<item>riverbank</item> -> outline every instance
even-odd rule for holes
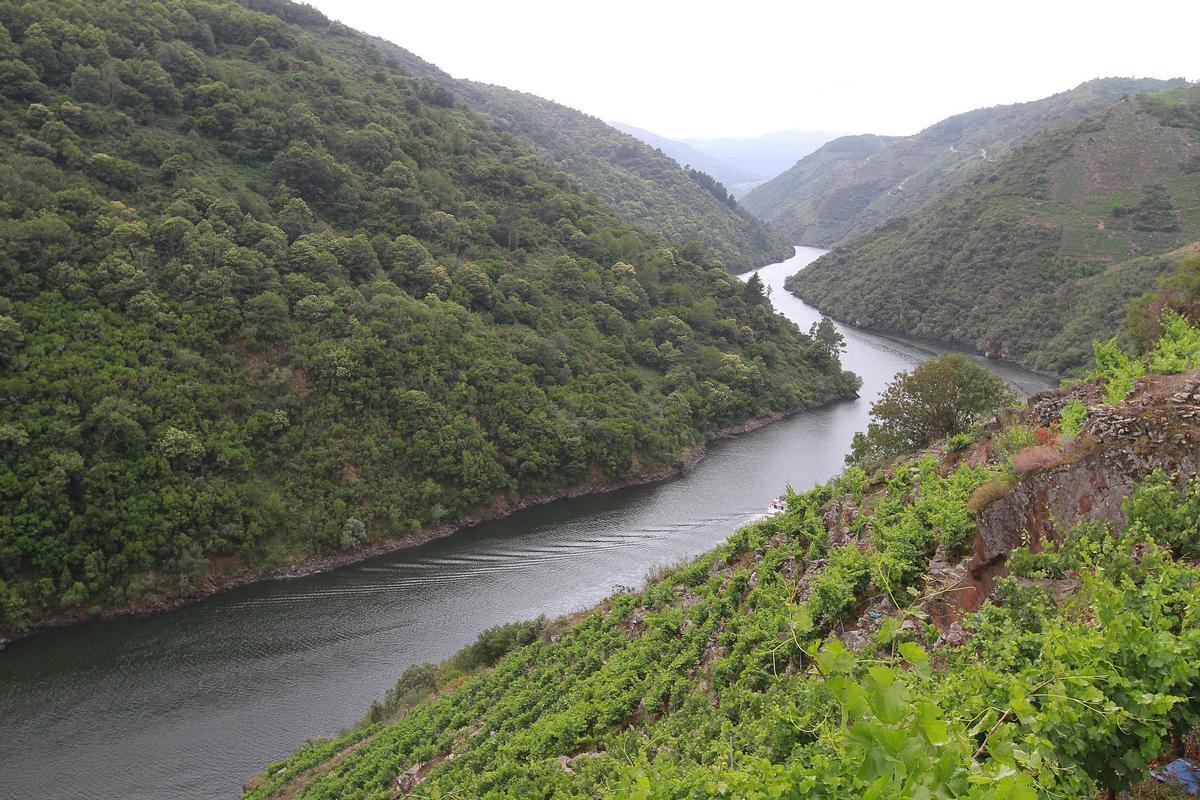
[[[502,519],[519,511],[571,499],[607,493],[630,487],[655,483],[689,472],[704,458],[711,442],[749,432],[800,413],[859,396],[856,392],[846,394],[836,393],[819,399],[812,404],[746,420],[709,433],[677,463],[643,473],[601,483],[584,483],[543,494],[519,499],[503,498],[487,509],[458,521],[440,524],[401,536],[378,539],[359,547],[337,553],[309,555],[284,565],[267,568],[245,568],[231,573],[212,576],[190,591],[163,594],[141,602],[112,606],[95,613],[80,610],[37,620],[20,632],[0,629],[0,649],[42,631],[103,620],[161,614],[203,601],[223,592],[265,581],[296,579],[334,570],[380,556],[423,545],[484,523]]]
[[[842,366],[862,377],[859,402],[838,402],[776,420],[781,414],[731,427],[722,441],[710,441],[684,477],[532,508],[414,547],[294,580],[262,580],[174,610],[43,632],[0,653],[0,763],[5,764],[4,788],[19,797],[58,797],[68,785],[75,800],[237,797],[244,777],[294,752],[304,740],[354,725],[407,667],[449,658],[490,628],[544,614],[550,619],[592,607],[622,586],[639,586],[654,569],[697,557],[761,514],[786,484],[800,492],[839,473],[854,433],[869,424],[869,407],[898,371],[913,369],[935,351],[843,327],[846,343]],[[782,289],[783,280],[821,252],[802,248],[795,258],[758,271],[778,311],[805,330],[822,316]],[[1018,369],[980,359],[1025,396],[1047,388],[1046,380]]]
[[[1064,379],[1063,375],[1051,370],[1044,370],[989,351],[981,351],[969,343],[953,340],[924,337],[903,330],[881,326],[863,325],[825,312],[815,305],[813,301],[787,287],[785,281],[785,290],[792,296],[818,310],[823,315],[836,322],[863,332],[885,337],[899,337],[906,343],[923,345],[975,355],[990,361],[1015,367],[1056,382]]]

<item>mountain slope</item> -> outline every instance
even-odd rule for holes
[[[724,426],[845,395],[856,385],[825,346],[810,339],[716,264],[621,221],[437,84],[414,77],[360,36],[304,7],[276,0],[254,0],[272,16],[221,0],[166,2],[40,0],[0,7],[0,370],[0,635],[47,617],[77,616],[205,591],[307,556],[335,557],[416,539],[468,518],[501,513],[523,502],[648,478],[676,469],[705,438]]]
[[[1152,287],[1155,279],[1171,268],[1173,258],[1153,258],[1200,239],[1200,86],[1190,86],[1122,100],[1099,114],[1037,135],[1007,157],[918,211],[840,245],[789,280],[789,288],[824,311],[856,324],[951,340],[1040,369],[1063,372],[1082,366],[1094,337],[1110,337],[1128,300]]]
[[[960,453],[941,445],[871,476],[855,469],[804,494],[788,493],[787,512],[740,529],[715,551],[652,577],[644,590],[617,593],[598,607],[549,623],[539,620],[491,630],[448,663],[410,667],[362,725],[336,738],[311,742],[292,758],[272,764],[247,786],[246,800],[277,798],[636,798],[640,800],[714,796],[767,798],[940,797],[985,800],[1101,797],[1147,778],[1153,760],[1169,754],[1200,713],[1195,663],[1200,654],[1194,609],[1200,598],[1195,515],[1200,509],[1195,460],[1200,373],[1146,377],[1125,401],[1106,405],[1096,384],[1045,394],[986,429]],[[1082,430],[1068,428],[1067,409],[1083,409]]]
[[[1033,133],[1098,112],[1125,96],[1183,85],[1183,81],[1110,78],[1090,81],[1068,91],[1031,102],[975,110],[946,119],[912,136],[883,141],[857,137],[835,140],[743,198],[744,206],[798,244],[829,247],[916,209],[944,190],[986,169],[990,163],[1000,160]],[[851,151],[860,158],[846,158]]]
[[[573,177],[584,191],[593,192],[624,220],[652,229],[677,244],[697,240],[733,271],[739,272],[790,257],[793,251],[785,239],[746,211],[708,174],[687,171],[667,155],[598,119],[540,97],[493,85],[455,79],[404,49],[383,39],[372,38],[378,47],[414,73],[434,80],[461,96],[473,110],[487,115],[496,125],[553,166]]]

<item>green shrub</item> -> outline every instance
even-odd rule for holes
[[[1200,368],[1200,330],[1190,325],[1185,317],[1178,313],[1168,309],[1161,315],[1162,335],[1147,359],[1147,370],[1153,373],[1175,374]]]
[[[1000,458],[1010,460],[1019,451],[1037,443],[1037,436],[1033,427],[1018,422],[1007,426],[993,437],[991,443],[991,450]]]
[[[975,436],[970,433],[964,432],[963,433],[955,434],[947,438],[946,443],[947,450],[951,452],[960,452],[969,448],[975,441]]]
[[[546,617],[540,616],[532,620],[510,623],[488,629],[481,633],[475,642],[463,649],[451,661],[455,668],[466,671],[493,665],[501,658],[516,649],[532,642],[540,636],[546,625]]]
[[[1121,402],[1133,388],[1133,383],[1144,371],[1141,364],[1128,356],[1120,347],[1115,336],[1106,342],[1093,341],[1095,369],[1087,376],[1089,380],[1103,379],[1105,383],[1104,392],[1105,402],[1112,404]]]
[[[853,544],[833,549],[826,566],[812,579],[809,606],[813,619],[818,622],[833,623],[847,618],[854,609],[859,594],[866,585],[870,574],[870,559]]]
[[[126,191],[134,190],[138,185],[140,180],[140,170],[137,165],[120,158],[103,153],[95,153],[87,163],[88,172],[99,180],[115,188]]]
[[[408,667],[382,701],[377,700],[372,702],[366,722],[380,722],[425,699],[438,689],[437,666],[426,663]]]
[[[1193,477],[1181,490],[1163,470],[1155,470],[1136,487],[1123,506],[1128,530],[1169,546],[1178,554],[1191,556],[1200,551],[1200,478]]]
[[[919,365],[912,373],[900,372],[871,407],[871,421],[866,432],[856,433],[846,462],[868,467],[882,465],[899,455],[923,448],[936,439],[966,432],[975,424],[989,417],[1014,399],[1015,395],[999,377],[960,354],[948,354]]]
[[[1082,401],[1077,398],[1071,398],[1064,406],[1060,413],[1060,421],[1059,425],[1061,434],[1067,438],[1074,438],[1079,434],[1087,417],[1087,408]]]

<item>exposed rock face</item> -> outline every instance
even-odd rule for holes
[[[1064,404],[1075,396],[1089,405],[1088,417],[1077,441],[1083,452],[1045,471],[1026,476],[1008,494],[981,511],[977,518],[979,534],[969,568],[981,601],[986,596],[1009,551],[1025,543],[1038,550],[1047,540],[1058,541],[1079,522],[1100,519],[1116,527],[1123,524],[1122,504],[1135,485],[1155,469],[1162,469],[1182,480],[1197,473],[1200,462],[1200,372],[1174,376],[1151,376],[1138,382],[1126,400],[1114,405],[1099,404],[1099,388],[1087,384],[1065,392],[1042,393],[1032,399],[1030,413],[1039,424],[1055,422]]]
[[[948,557],[940,546],[929,564],[927,591],[930,598],[921,604],[921,609],[929,616],[929,621],[943,631],[957,623],[966,608],[980,605],[982,598],[978,589],[969,572],[968,562],[960,559],[956,563]]]
[[[1155,470],[1165,470],[1181,485],[1200,471],[1200,371],[1174,376],[1152,375],[1137,381],[1126,399],[1116,404],[1103,403],[1104,386],[1088,383],[1034,395],[1026,407],[1008,412],[984,428],[980,441],[967,451],[950,453],[938,445],[926,451],[939,459],[946,472],[962,464],[981,466],[1009,456],[996,454],[996,438],[1011,422],[1038,428],[1038,442],[1012,454],[1011,484],[1000,478],[982,486],[973,551],[965,557],[939,549],[930,554],[916,616],[905,612],[900,628],[918,636],[920,618],[933,624],[941,633],[935,646],[958,646],[967,641],[970,634],[960,620],[992,597],[996,578],[1007,574],[1007,558],[1014,549],[1026,545],[1035,550],[1060,541],[1080,522],[1101,521],[1115,530],[1124,524],[1122,505],[1138,483]],[[849,493],[829,499],[819,511],[830,549],[852,546],[868,547],[874,504],[897,469],[909,469],[916,475],[920,469],[907,462],[879,470],[861,500]],[[888,596],[880,593],[860,601],[851,618],[837,625],[834,634],[855,652],[868,646],[886,619],[901,613]],[[792,556],[777,567],[793,585],[792,600],[800,604],[812,596],[812,578],[826,566],[826,559],[809,560]],[[1077,437],[1060,442],[1054,433],[1065,405],[1073,400],[1083,402],[1089,413]],[[728,563],[717,558],[710,574],[730,576],[736,569],[751,566],[745,556]],[[1073,579],[1045,582],[1045,588],[1060,601],[1075,588]],[[724,653],[713,640],[703,656],[706,665]],[[783,544],[787,535],[780,531],[765,543],[769,548]],[[913,501],[920,488],[914,484],[904,500]],[[636,613],[625,624],[636,627],[643,622]],[[748,585],[753,588],[759,572],[755,570]]]
[[[576,764],[583,759],[604,757],[604,753],[599,751],[585,751],[572,756],[560,756],[555,759],[558,766],[567,774],[574,774]]]
[[[858,509],[852,494],[846,494],[841,497],[831,500],[822,510],[822,521],[828,533],[831,546],[841,546],[849,540],[851,530],[850,526],[858,514]]]
[[[399,797],[408,793],[415,789],[422,779],[421,773],[425,765],[422,763],[418,763],[411,766],[397,777],[395,783],[396,793],[395,797]]]
[[[935,643],[934,647],[953,646],[959,646],[965,643],[968,639],[969,635],[961,623],[955,620],[942,634]]]
[[[1012,488],[978,512],[974,552],[966,559],[952,559],[940,549],[930,558],[921,610],[943,633],[938,644],[961,644],[968,636],[959,621],[965,614],[978,609],[993,592],[995,579],[1007,573],[1006,560],[1011,550],[1026,544],[1035,550],[1060,541],[1077,523],[1101,520],[1115,529],[1124,524],[1122,505],[1135,486],[1155,469],[1162,469],[1181,484],[1200,471],[1200,371],[1178,376],[1148,376],[1136,382],[1133,391],[1119,404],[1104,404],[1102,386],[1083,384],[1034,396],[1025,410],[1014,412],[1018,420],[1047,429],[1058,423],[1063,407],[1074,398],[1088,406],[1088,417],[1079,436],[1059,447],[1044,445],[1027,448],[1023,454],[1038,456],[1053,452],[1054,458],[1027,458]],[[848,544],[850,526],[860,510],[849,495],[828,501],[821,514],[833,547]],[[852,650],[865,644],[888,610],[877,605],[860,608],[860,618],[845,626],[840,636]],[[979,465],[991,459],[986,440],[965,454],[937,453],[948,467],[962,461]],[[802,574],[795,595],[802,600],[808,596],[808,574]],[[994,422],[984,434],[996,434],[1003,426]],[[1061,587],[1047,587],[1057,595]]]

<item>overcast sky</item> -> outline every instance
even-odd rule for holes
[[[360,30],[387,38],[456,76],[535,93],[611,121],[622,121],[671,137],[748,136],[788,128],[892,134],[909,134],[952,114],[982,106],[1036,99],[1103,75],[1200,78],[1200,0],[1101,2],[1009,0],[1003,3],[827,0],[823,2],[609,0],[585,3],[568,0],[308,0],[328,15]]]

